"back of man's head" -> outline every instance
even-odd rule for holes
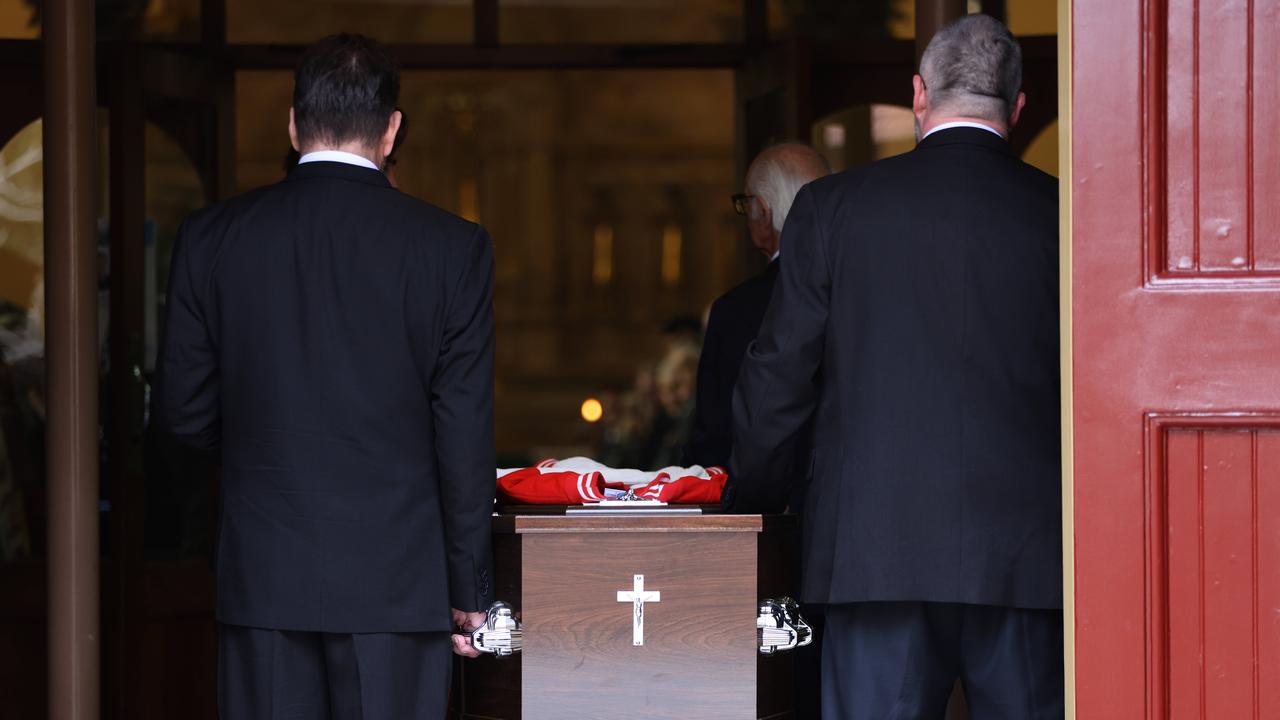
[[[804,185],[831,172],[825,159],[808,145],[792,142],[779,144],[764,149],[751,163],[744,183],[747,193],[763,198],[772,213],[772,226],[777,233],[781,233],[795,196]]]
[[[376,147],[388,127],[389,119],[398,101],[400,78],[398,65],[378,42],[363,36],[343,33],[327,37],[313,44],[304,52],[296,72],[293,99],[294,120],[299,143],[304,151],[312,149],[331,149],[349,145]]]
[[[990,16],[974,13],[948,24],[932,38],[921,58],[920,71],[935,116],[970,117],[1003,123],[1008,121],[1015,108],[1021,85],[1022,59],[1020,45],[1004,25]]]

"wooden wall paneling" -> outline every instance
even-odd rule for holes
[[[1203,618],[1202,676],[1204,680],[1203,708],[1211,718],[1247,718],[1253,716],[1256,678],[1252,666],[1256,591],[1252,549],[1254,541],[1252,476],[1253,465],[1252,446],[1254,433],[1250,428],[1236,429],[1207,429],[1202,431],[1201,496],[1202,517],[1201,536]]]
[[[1249,101],[1251,152],[1258,158],[1280,158],[1280,83],[1275,80],[1276,68],[1280,68],[1280,35],[1274,31],[1280,27],[1280,0],[1252,0],[1252,31],[1249,38],[1251,47]],[[1256,270],[1273,272],[1280,271],[1280,162],[1254,161],[1250,164],[1253,202],[1251,208],[1252,220],[1253,256]]]
[[[1280,165],[1276,144],[1258,137],[1258,107],[1276,93],[1269,69],[1258,66],[1259,39],[1275,25],[1272,0],[1208,3],[1191,0],[1147,0],[1138,7],[1101,0],[1069,0],[1071,90],[1069,242],[1071,393],[1075,709],[1078,717],[1093,720],[1231,720],[1274,715],[1273,691],[1261,671],[1280,653],[1273,564],[1279,522],[1258,505],[1276,493],[1271,440],[1280,407],[1280,274],[1267,269],[1269,231],[1259,209],[1276,201],[1259,193],[1270,167]]]
[[[1275,505],[1280,496],[1280,436],[1275,417],[1224,413],[1216,416],[1152,415],[1149,433],[1148,602],[1147,718],[1267,718],[1279,708],[1280,695],[1265,680],[1280,656],[1280,572],[1280,521]]]
[[[1253,517],[1249,520],[1256,526],[1256,554],[1254,560],[1257,571],[1257,623],[1255,676],[1257,680],[1257,718],[1280,717],[1280,683],[1274,679],[1280,678],[1280,429],[1260,429],[1256,434],[1255,465],[1255,486],[1256,498]]]
[[[1158,68],[1160,63],[1164,63],[1164,73],[1153,72],[1158,78],[1167,75],[1167,104],[1162,105],[1158,100],[1152,103],[1158,108],[1163,107],[1167,113],[1163,153],[1158,145],[1151,150],[1161,156],[1152,159],[1157,162],[1163,162],[1165,177],[1158,179],[1166,184],[1163,231],[1156,241],[1166,243],[1164,270],[1190,272],[1198,269],[1198,228],[1196,208],[1197,175],[1196,150],[1197,115],[1193,103],[1195,95],[1196,35],[1195,18],[1190,6],[1196,0],[1175,0],[1187,6],[1186,12],[1178,12],[1179,8],[1171,8],[1166,19],[1168,29],[1164,45],[1167,55],[1154,54],[1148,61]],[[1161,34],[1157,28],[1152,30],[1158,41]],[[1152,17],[1153,24],[1158,22],[1161,16]],[[1161,88],[1153,87],[1150,92],[1159,92]]]
[[[1203,634],[1203,612],[1200,529],[1201,525],[1201,432],[1194,430],[1179,430],[1168,434],[1165,440],[1165,459],[1163,473],[1157,471],[1155,479],[1158,490],[1152,497],[1152,506],[1163,518],[1154,522],[1151,543],[1151,558],[1159,573],[1153,580],[1152,604],[1153,630],[1150,636],[1153,647],[1150,661],[1155,677],[1168,678],[1168,682],[1152,683],[1150,701],[1156,717],[1166,717],[1159,709],[1165,706],[1167,693],[1171,694],[1170,703],[1179,707],[1199,707],[1203,696],[1203,669],[1199,657]],[[1178,568],[1177,572],[1168,571],[1169,566]]]
[[[1196,64],[1195,91],[1191,101],[1196,140],[1195,152],[1198,165],[1195,173],[1197,192],[1193,207],[1197,223],[1199,256],[1198,267],[1201,271],[1249,270],[1247,206],[1249,195],[1247,172],[1248,165],[1247,88],[1249,77],[1247,0],[1228,0],[1195,6],[1193,60]],[[1170,96],[1171,105],[1183,100]]]
[[[1165,119],[1164,128],[1154,128],[1151,164],[1158,169],[1152,188],[1158,246],[1161,252],[1160,271],[1180,275],[1247,275],[1280,269],[1280,242],[1273,199],[1280,190],[1278,163],[1255,162],[1256,158],[1276,155],[1280,96],[1276,83],[1267,81],[1267,62],[1280,62],[1273,32],[1258,29],[1274,27],[1277,15],[1275,0],[1260,0],[1259,7],[1249,0],[1204,4],[1197,0],[1148,2],[1152,31],[1148,60],[1152,77],[1164,87],[1152,87],[1149,102],[1154,117]]]

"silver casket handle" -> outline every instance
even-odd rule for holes
[[[761,654],[768,655],[809,645],[813,642],[812,629],[800,615],[797,601],[788,597],[761,600],[758,606],[757,626],[758,648]]]
[[[505,657],[522,651],[522,626],[511,607],[506,602],[496,601],[487,611],[485,623],[471,633],[473,647],[481,652],[492,654],[498,657]]]

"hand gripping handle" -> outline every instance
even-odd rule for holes
[[[777,599],[763,599],[758,605],[757,626],[758,649],[761,654],[768,655],[808,645],[813,641],[812,629],[799,614],[798,603],[788,596]]]
[[[498,657],[505,657],[522,651],[522,626],[511,607],[505,602],[497,601],[488,609],[485,623],[471,633],[473,647],[481,652],[492,654]]]

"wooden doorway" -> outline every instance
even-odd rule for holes
[[[1280,43],[1272,36],[1280,6],[1275,0],[1206,5],[1185,0],[1123,4],[1100,0],[1069,0],[1063,7],[1070,32],[1069,182],[1063,210],[1068,230],[1068,327],[1067,459],[1075,465],[1067,489],[1074,586],[1074,636],[1075,716],[1083,718],[1260,718],[1280,716],[1280,541],[1280,211],[1280,88],[1269,73],[1280,59]]]

